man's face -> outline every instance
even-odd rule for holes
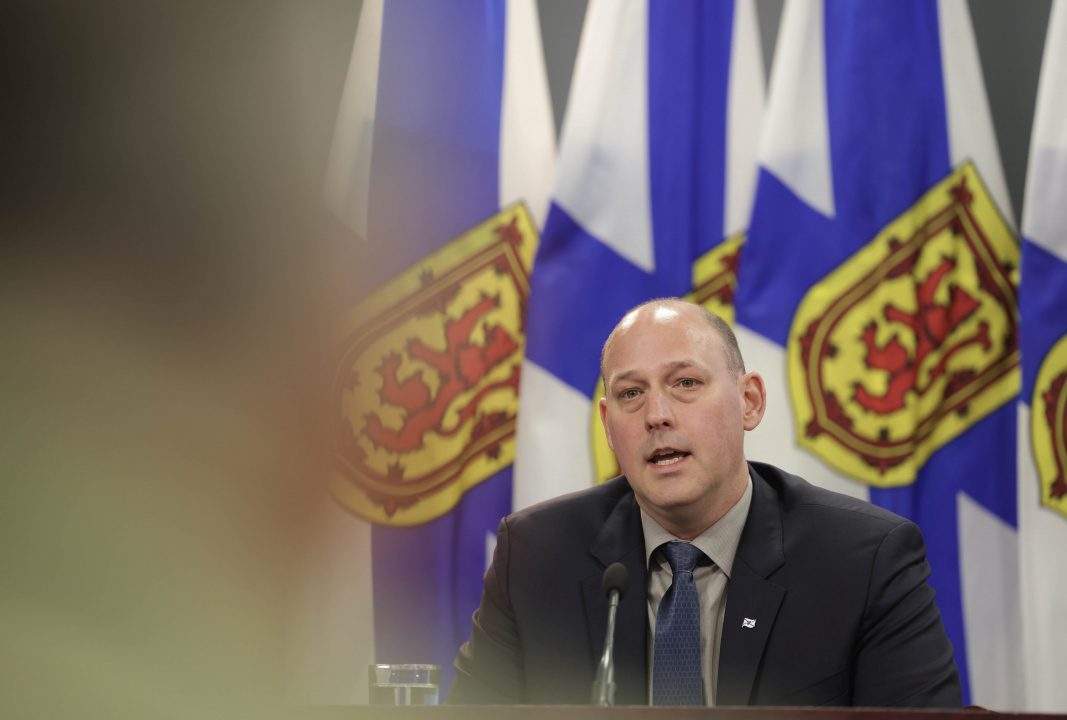
[[[717,332],[709,326],[696,307],[680,304],[645,306],[622,320],[604,358],[605,394],[600,406],[608,441],[636,495],[640,506],[663,526],[672,531],[692,527],[700,532],[716,520],[739,498],[746,484],[747,468],[743,452],[744,432],[758,425],[764,406],[763,382],[756,372],[737,377],[729,369],[724,344]]]

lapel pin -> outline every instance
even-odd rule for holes
[[[749,618],[744,618],[742,624],[742,628],[754,628],[756,624],[756,620]]]

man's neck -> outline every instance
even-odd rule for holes
[[[748,467],[746,462],[744,473],[739,480],[729,487],[729,492],[721,494],[717,497],[708,498],[709,502],[680,508],[677,512],[663,513],[644,507],[638,499],[639,506],[663,528],[681,540],[691,541],[716,523],[739,502],[745,491],[748,481]]]

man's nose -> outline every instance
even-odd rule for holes
[[[665,427],[672,427],[676,424],[673,412],[673,405],[671,399],[667,393],[659,390],[650,390],[646,407],[646,424],[649,430]]]

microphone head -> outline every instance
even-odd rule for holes
[[[622,563],[616,562],[609,566],[605,571],[603,576],[602,585],[603,592],[610,597],[610,593],[614,590],[619,592],[619,598],[624,597],[629,588],[629,574],[627,569]]]

